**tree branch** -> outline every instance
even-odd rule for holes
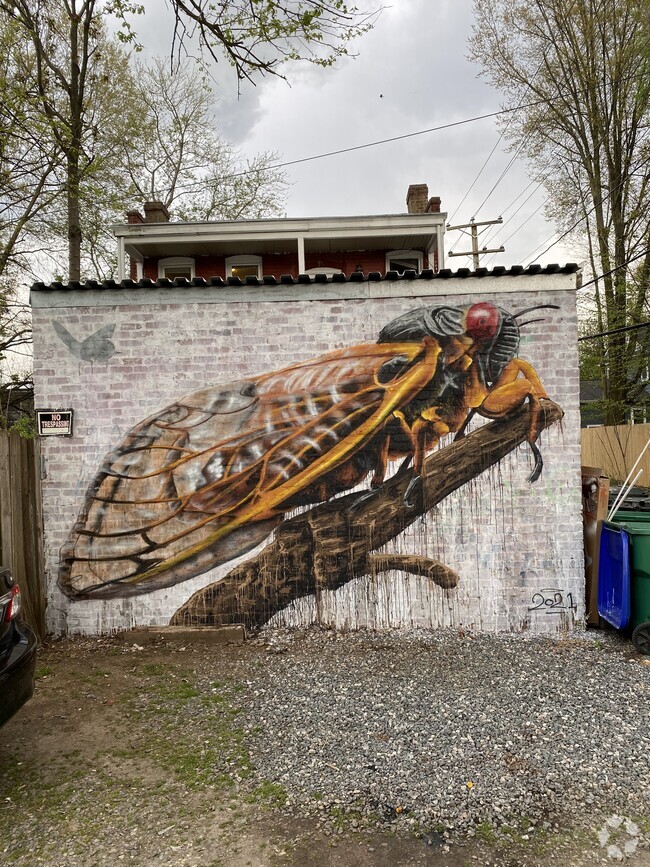
[[[467,436],[429,455],[425,463],[420,495],[414,505],[405,505],[405,495],[413,474],[413,470],[399,471],[361,501],[357,492],[318,505],[284,522],[277,528],[274,540],[255,557],[237,566],[221,580],[198,591],[178,610],[170,621],[172,625],[216,626],[238,623],[251,630],[261,627],[275,614],[297,599],[314,593],[317,598],[323,590],[335,590],[356,578],[393,568],[424,575],[440,586],[454,587],[454,571],[425,557],[399,557],[389,554],[373,555],[375,551],[391,541],[416,520],[456,490],[478,476],[527,440],[530,422],[528,406],[524,406],[508,418],[484,425]],[[562,418],[563,412],[557,404],[543,399],[539,423],[545,429]]]

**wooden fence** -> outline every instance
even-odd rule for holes
[[[584,466],[602,468],[611,479],[619,482],[625,479],[650,437],[650,424],[603,426],[581,429],[581,459]],[[633,477],[640,468],[644,470],[637,483],[643,487],[650,487],[650,446],[635,471]]]
[[[44,582],[40,473],[40,445],[38,441],[21,438],[17,433],[9,433],[0,430],[0,564],[9,568],[20,585],[24,617],[42,640],[45,633],[45,602],[46,598]]]

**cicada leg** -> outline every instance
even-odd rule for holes
[[[380,487],[384,480],[388,462],[390,441],[390,437],[387,433],[383,438],[377,450],[377,461],[371,483],[372,489]]]
[[[393,413],[399,420],[405,432],[410,438],[413,454],[413,468],[414,474],[404,494],[404,504],[411,509],[415,504],[411,498],[421,485],[421,478],[426,454],[437,445],[441,437],[450,432],[450,428],[448,424],[437,417],[437,410],[434,406],[426,410],[409,426],[402,412]]]
[[[540,400],[548,396],[535,370],[528,362],[516,358],[508,363],[495,385],[489,392],[478,408],[479,413],[489,418],[502,418],[514,411],[528,399],[530,407],[530,418],[527,439],[534,456],[535,464],[533,471],[529,477],[529,481],[534,482],[539,478],[543,467],[543,460],[536,442],[540,432],[541,407]]]

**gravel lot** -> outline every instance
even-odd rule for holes
[[[515,822],[523,815],[546,824],[579,811],[650,813],[650,671],[635,653],[624,655],[627,645],[590,639],[560,642],[438,633],[413,637],[352,635],[338,638],[329,632],[302,642],[278,637],[274,648],[283,652],[251,679],[247,693],[250,723],[259,733],[250,742],[259,772],[284,784],[294,802],[304,804],[317,791],[326,803],[358,801],[364,808],[391,818],[400,807],[412,824],[440,824],[465,834],[483,820],[495,826]]]
[[[614,634],[592,632],[563,641],[443,632],[405,635],[357,633],[341,636],[312,629],[305,632],[270,632],[241,646],[207,646],[166,639],[143,647],[124,637],[54,642],[41,651],[36,697],[4,728],[0,753],[0,859],[16,865],[142,864],[201,865],[416,865],[593,865],[620,860],[650,867],[650,663]]]

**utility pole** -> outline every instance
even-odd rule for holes
[[[447,226],[447,231],[471,229],[472,250],[464,252],[449,252],[447,256],[467,256],[472,255],[474,270],[478,269],[480,256],[491,253],[504,252],[505,250],[504,246],[494,249],[489,249],[485,247],[479,250],[478,241],[479,232],[478,227],[494,225],[503,223],[503,218],[499,217],[498,219],[490,221],[475,222],[474,218],[467,224],[462,224],[454,226]]]

